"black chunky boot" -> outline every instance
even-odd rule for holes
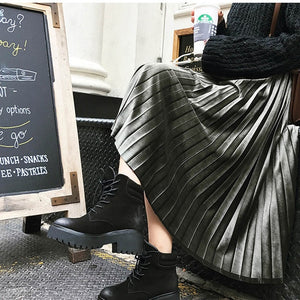
[[[102,192],[99,200],[95,206],[85,215],[79,218],[61,218],[55,221],[50,227],[48,233],[48,237],[75,248],[99,248],[106,244],[112,243],[113,247],[113,252],[138,254],[142,252],[145,226],[145,216],[144,195],[142,187],[124,175],[120,174],[115,176],[113,174],[111,179],[105,180],[102,186]]]
[[[161,253],[153,246],[145,241],[145,247],[142,255],[137,258],[137,263],[135,268],[131,275],[127,279],[127,280],[117,285],[104,288],[98,296],[98,300],[179,300],[180,298],[178,288],[178,281],[176,271],[176,254],[167,254]]]

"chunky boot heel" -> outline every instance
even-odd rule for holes
[[[154,297],[148,300],[180,300],[180,297],[179,292],[174,292],[176,293],[170,293]]]
[[[143,250],[144,236],[139,232],[135,230],[123,230],[121,234],[117,237],[116,242],[112,244],[112,252],[115,253],[120,253],[137,254],[137,255],[141,254]]]

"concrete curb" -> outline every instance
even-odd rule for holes
[[[259,300],[259,298],[254,297],[244,293],[239,292],[233,289],[227,287],[219,283],[211,281],[205,280],[202,278],[188,271],[184,271],[183,269],[179,268],[177,268],[177,272],[179,279],[182,279],[195,285],[202,289],[220,294],[229,299],[238,300]]]

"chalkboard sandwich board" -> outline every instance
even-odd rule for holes
[[[63,210],[69,211],[73,215],[81,215],[85,210],[81,169],[76,123],[69,69],[63,18],[62,4],[49,5],[45,4],[0,4],[0,220],[10,218],[40,214]]]

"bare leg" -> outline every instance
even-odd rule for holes
[[[149,242],[158,249],[161,253],[172,253],[172,237],[154,212],[147,199],[144,195],[145,200],[145,204],[148,224],[148,228]],[[126,163],[122,158],[120,158],[119,173],[127,176],[136,183],[141,184],[138,178],[132,170]]]
[[[154,212],[145,195],[145,202],[148,225],[148,228],[149,242],[157,248],[160,252],[165,253],[171,253],[172,251],[172,238],[170,234]]]
[[[118,173],[123,174],[127,176],[132,180],[138,184],[141,185],[141,184],[138,178],[132,170],[122,158],[120,156],[119,167]]]

